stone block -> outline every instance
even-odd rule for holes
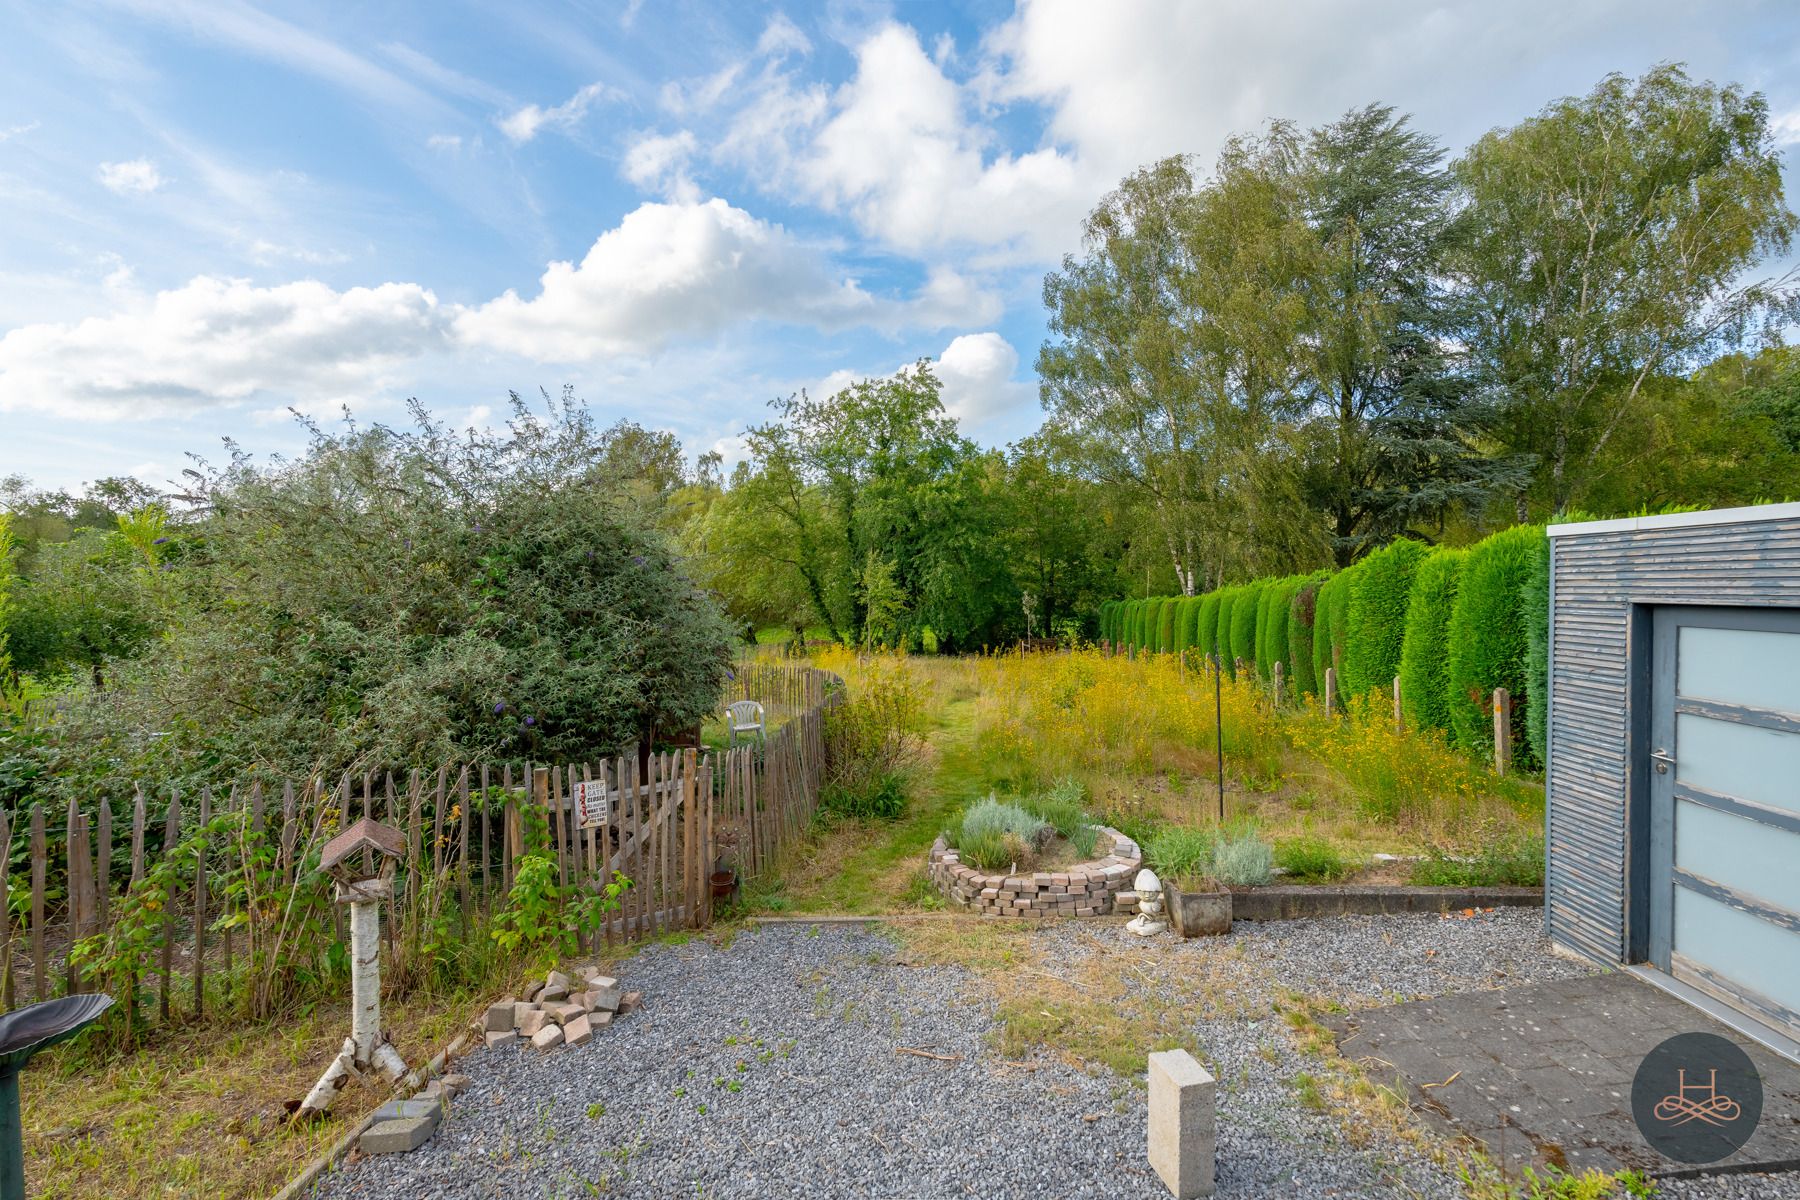
[[[445,1111],[445,1102],[439,1097],[421,1097],[402,1100],[390,1100],[379,1107],[372,1116],[371,1120],[376,1123],[394,1120],[428,1119],[434,1122],[441,1121]]]
[[[512,1027],[516,1030],[521,1028],[524,1022],[526,1014],[537,1010],[539,1006],[533,1002],[518,1002],[513,1005]]]
[[[611,1024],[614,1018],[614,1013],[606,1010],[599,1010],[589,1014],[588,1019],[591,1028],[602,1028]]]
[[[540,981],[531,983],[527,986],[523,994],[523,1000],[528,1003],[537,1001],[544,986],[543,982]]]
[[[547,1051],[563,1043],[564,1035],[562,1028],[553,1024],[547,1024],[531,1037],[531,1043],[534,1048],[541,1051]]]
[[[622,1015],[632,1012],[642,1005],[643,995],[641,991],[631,991],[623,994],[617,1012]]]
[[[428,1140],[437,1128],[438,1121],[421,1118],[414,1118],[377,1122],[364,1131],[357,1144],[364,1154],[373,1155],[410,1152]]]
[[[571,1046],[582,1045],[592,1039],[592,1027],[588,1014],[582,1013],[564,1022],[562,1026],[562,1030],[565,1043]]]
[[[473,1084],[472,1078],[466,1074],[460,1073],[450,1073],[442,1077],[442,1083],[449,1094],[453,1097],[467,1091]]]
[[[490,1049],[512,1044],[518,1041],[518,1033],[513,1028],[502,1031],[490,1031],[485,1034],[485,1045]]]
[[[589,1011],[615,1011],[620,1008],[622,1000],[621,986],[615,977],[595,975],[586,980],[590,1002]]]
[[[549,1010],[553,1019],[557,1024],[566,1026],[569,1022],[579,1017],[584,1017],[588,1010],[584,1005],[571,1002],[567,1002],[559,1004],[552,1005]]]
[[[1214,1189],[1215,1145],[1215,1080],[1186,1050],[1156,1052],[1148,1055],[1148,1161],[1177,1200],[1211,1195]]]
[[[514,1005],[512,1001],[494,1003],[487,1008],[484,1017],[484,1032],[490,1032],[510,1030],[514,1028]]]
[[[535,1038],[545,1027],[555,1027],[549,1013],[541,1009],[534,1008],[526,1012],[518,1028],[519,1035],[529,1038]]]

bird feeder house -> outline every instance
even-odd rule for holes
[[[329,841],[322,850],[320,866],[336,883],[336,901],[343,903],[372,902],[386,899],[391,893],[391,882],[395,867],[405,851],[403,836],[399,830],[365,816],[358,820]]]

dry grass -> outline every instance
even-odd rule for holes
[[[50,1200],[96,1197],[265,1197],[276,1191],[388,1096],[384,1088],[354,1085],[341,1096],[327,1120],[303,1126],[288,1124],[282,1102],[304,1095],[350,1028],[348,1002],[314,1009],[298,1019],[227,1029],[208,1024],[161,1031],[135,1054],[100,1059],[91,1051],[54,1051],[22,1076],[22,1100],[29,1193]],[[469,993],[452,997],[420,998],[384,1006],[383,1016],[410,1064],[424,1062],[447,1044],[486,996]]]

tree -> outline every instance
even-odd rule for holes
[[[1717,352],[1774,332],[1797,314],[1792,276],[1744,280],[1763,257],[1788,251],[1796,220],[1783,201],[1780,163],[1762,95],[1692,80],[1676,65],[1662,65],[1635,81],[1611,74],[1586,96],[1560,99],[1526,122],[1483,136],[1453,168],[1465,205],[1454,273],[1471,306],[1466,341],[1483,380],[1499,394],[1507,416],[1500,432],[1511,449],[1539,456],[1548,469],[1539,492],[1552,510],[1579,499],[1589,468],[1640,410],[1645,389],[1659,373],[1690,369]],[[1526,519],[1527,496],[1518,493],[1518,518]]]
[[[1297,343],[1308,401],[1304,495],[1328,522],[1333,555],[1339,567],[1451,508],[1480,506],[1498,486],[1527,480],[1528,464],[1515,459],[1486,460],[1476,448],[1487,414],[1449,358],[1455,325],[1454,301],[1441,283],[1453,226],[1443,148],[1387,105],[1369,105],[1311,133],[1295,180],[1303,192],[1304,219],[1315,237],[1299,284],[1306,302],[1306,334]]]

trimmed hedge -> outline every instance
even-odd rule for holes
[[[1449,722],[1447,690],[1447,632],[1467,551],[1440,547],[1428,555],[1416,566],[1408,605],[1400,670],[1403,711],[1410,727],[1448,730]]]
[[[1330,577],[1330,572],[1320,572],[1310,576],[1300,577],[1290,597],[1287,627],[1288,661],[1292,666],[1292,678],[1296,696],[1318,694],[1319,678],[1315,672],[1315,652],[1314,639],[1317,599],[1320,590]]]
[[[1215,652],[1219,654],[1225,672],[1235,679],[1235,669],[1231,652],[1231,631],[1242,588],[1235,586],[1221,590],[1215,637]]]
[[[1528,576],[1522,587],[1520,603],[1526,626],[1527,647],[1525,708],[1527,721],[1527,735],[1533,759],[1540,768],[1547,763],[1548,659],[1550,564],[1550,545],[1546,535],[1538,539]]]
[[[1155,647],[1158,652],[1166,653],[1174,651],[1175,631],[1175,619],[1180,603],[1180,597],[1163,599],[1158,606]]]
[[[1525,766],[1536,761],[1527,736],[1527,617],[1520,598],[1536,569],[1536,555],[1545,536],[1543,526],[1520,526],[1498,532],[1471,548],[1465,561],[1447,633],[1448,654],[1446,692],[1451,739],[1466,750],[1492,756],[1492,690],[1503,685],[1514,698],[1512,732],[1516,758]]]
[[[1254,671],[1256,658],[1256,636],[1261,595],[1271,581],[1258,579],[1243,586],[1233,608],[1230,643],[1232,657],[1243,659],[1247,667]]]
[[[1208,593],[1202,597],[1197,607],[1195,645],[1202,655],[1209,655],[1215,652],[1217,645],[1218,616],[1221,599],[1222,588]]]
[[[1284,674],[1291,680],[1292,674],[1291,665],[1285,663],[1288,656],[1287,631],[1288,613],[1293,593],[1301,580],[1297,575],[1274,580],[1265,590],[1260,603],[1257,639],[1258,669],[1263,678],[1272,680],[1274,663],[1284,662]]]
[[[1399,539],[1365,557],[1356,567],[1354,580],[1349,589],[1344,644],[1344,663],[1341,673],[1346,695],[1360,695],[1373,689],[1391,690],[1392,680],[1398,674],[1414,570],[1429,551],[1422,543],[1408,539]]]
[[[1197,617],[1201,602],[1201,598],[1197,596],[1182,597],[1177,607],[1175,623],[1175,634],[1174,651],[1179,654],[1184,654],[1195,646],[1197,639]]]

